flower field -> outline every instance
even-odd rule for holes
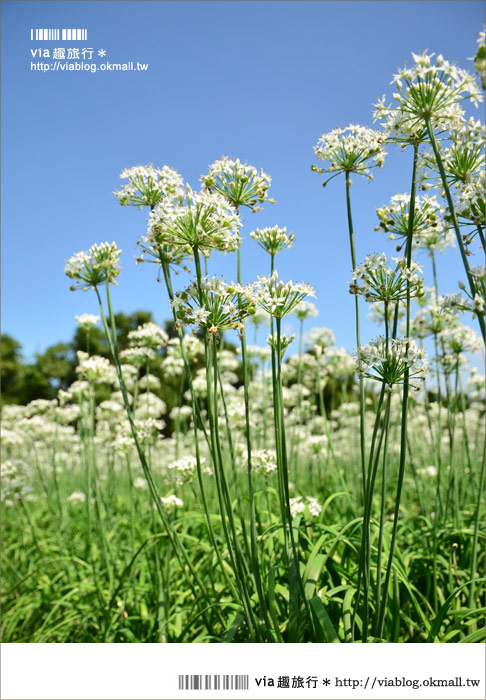
[[[157,273],[170,299],[165,329],[150,321],[129,332],[127,347],[120,347],[111,295],[112,285],[124,283],[118,244],[102,242],[74,254],[64,267],[72,288],[96,296],[100,314],[76,317],[86,337],[85,351],[78,352],[77,380],[54,399],[2,406],[3,642],[248,642],[277,643],[484,642],[484,586],[485,378],[470,362],[484,352],[485,320],[484,220],[485,216],[484,125],[464,110],[481,102],[484,85],[484,32],[474,61],[479,78],[439,56],[412,53],[412,62],[393,77],[393,94],[374,105],[374,128],[352,124],[323,134],[316,143],[313,169],[325,186],[319,197],[341,196],[344,201],[342,246],[349,246],[349,291],[354,297],[355,346],[352,354],[337,344],[332,330],[312,323],[319,312],[313,301],[319,291],[306,282],[281,279],[278,273],[279,254],[300,242],[286,227],[247,228],[242,215],[272,203],[270,175],[236,159],[223,157],[212,164],[195,191],[172,167],[137,166],[124,169],[117,202],[141,209],[137,259],[140,274]],[[385,169],[388,151],[404,149],[404,191],[376,210],[376,227],[383,232],[383,251],[356,260],[352,178],[372,179],[374,168]],[[456,245],[462,265],[457,293],[442,295],[436,276],[442,250]],[[258,244],[267,254],[267,266],[256,281],[245,281],[244,260]],[[90,334],[97,323],[105,333],[112,360],[91,353]],[[227,281],[218,276],[216,251],[234,258],[234,278]],[[363,322],[370,314],[378,328],[375,340],[362,343]],[[431,257],[433,276],[427,279],[415,255],[419,250]],[[298,319],[298,333],[286,335],[285,318]],[[263,328],[268,342],[256,344]]]

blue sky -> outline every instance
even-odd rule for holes
[[[145,229],[145,212],[119,206],[111,193],[120,186],[119,172],[126,166],[148,163],[174,166],[195,189],[210,163],[223,155],[240,158],[272,175],[271,195],[278,201],[257,214],[244,214],[243,279],[248,282],[267,272],[266,254],[248,237],[252,228],[278,224],[295,231],[296,247],[279,255],[276,266],[282,278],[309,281],[318,289],[319,317],[308,323],[333,328],[339,345],[354,350],[354,302],[347,289],[351,266],[348,244],[343,177],[336,179],[323,191],[321,176],[311,172],[313,147],[322,132],[354,122],[371,126],[372,102],[390,90],[391,75],[410,58],[410,52],[429,49],[469,67],[484,14],[484,3],[476,0],[386,1],[196,1],[21,2],[5,0],[2,4],[2,328],[20,341],[27,357],[57,341],[71,338],[77,314],[97,311],[94,293],[71,292],[63,270],[66,258],[96,242],[115,240],[123,250],[123,270],[113,298],[117,310],[151,309],[158,323],[169,317],[167,298],[153,265],[134,266],[135,242]],[[370,251],[394,253],[394,246],[375,230],[375,208],[388,202],[393,194],[409,190],[411,154],[391,150],[384,170],[376,172],[373,184],[356,177],[352,193],[359,262]],[[147,72],[32,72],[31,62],[51,60],[31,57],[31,48],[94,48],[93,63],[138,61],[149,64]],[[439,283],[442,292],[457,291],[457,280],[464,277],[457,251],[449,251],[439,259]],[[88,41],[30,41],[30,28],[87,28]],[[236,263],[233,256],[214,256],[209,271],[234,279]],[[377,335],[377,328],[371,325],[363,330],[364,340]],[[425,257],[426,283],[432,284]],[[102,48],[108,53],[103,59],[96,55]]]

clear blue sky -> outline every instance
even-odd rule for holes
[[[114,295],[116,310],[151,309],[159,323],[170,315],[162,284],[157,284],[155,266],[134,266],[135,243],[145,226],[145,212],[120,207],[111,193],[120,186],[119,172],[126,166],[150,163],[175,167],[194,188],[211,162],[223,155],[241,158],[272,175],[271,193],[278,203],[255,215],[246,213],[242,256],[245,282],[267,271],[267,258],[249,237],[252,228],[278,224],[295,231],[296,247],[278,255],[277,268],[282,278],[309,281],[317,287],[320,316],[309,324],[332,327],[338,344],[354,350],[353,300],[347,290],[350,268],[343,183],[339,177],[323,191],[320,176],[311,172],[314,145],[322,132],[354,122],[372,126],[371,106],[378,96],[390,92],[390,76],[416,51],[428,49],[470,67],[484,15],[484,2],[472,0],[392,1],[295,1],[145,2],[141,1],[29,2],[3,0],[2,7],[2,231],[2,290],[3,330],[19,339],[27,357],[53,343],[71,338],[77,314],[97,311],[94,293],[70,292],[63,268],[68,256],[97,242],[115,240],[123,250],[123,270]],[[393,194],[409,190],[410,154],[393,152],[373,183],[355,177],[353,196],[358,261],[372,251],[394,253],[393,244],[375,230],[375,208],[388,202]],[[93,47],[96,63],[138,61],[150,64],[147,72],[31,72],[31,48]],[[30,41],[30,28],[87,28],[88,41]],[[464,277],[456,250],[440,257],[439,282],[443,292],[457,291],[456,280]],[[220,256],[211,261],[211,271],[235,278],[235,258]],[[364,329],[365,340],[378,334],[375,325]],[[105,59],[95,56],[99,48],[107,51]]]

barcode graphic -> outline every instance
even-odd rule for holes
[[[249,675],[203,675],[193,674],[191,675],[179,675],[179,690],[249,690]]]
[[[64,40],[76,41],[81,40],[87,40],[87,29],[69,29],[65,28],[61,29],[39,29],[31,29],[31,40],[43,41]]]

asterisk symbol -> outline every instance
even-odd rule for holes
[[[102,49],[100,50],[98,50],[98,56],[102,57],[106,56],[106,50]]]
[[[330,680],[329,678],[325,678],[324,680],[323,678],[323,685],[327,686],[330,685]]]

